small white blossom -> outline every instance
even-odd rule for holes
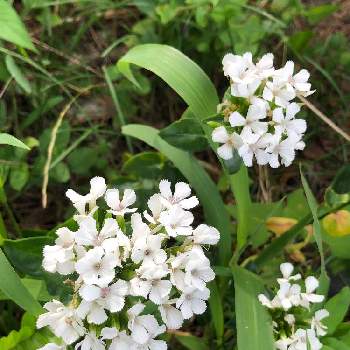
[[[97,199],[103,196],[106,190],[105,178],[100,177],[93,177],[90,182],[90,192],[85,195],[81,195],[71,189],[67,189],[66,195],[71,201],[79,214],[74,216],[75,220],[79,222],[81,220],[87,216],[92,216],[93,214],[98,208],[96,204]]]
[[[205,301],[209,299],[210,293],[209,289],[207,288],[200,290],[194,288],[188,287],[183,292],[179,298],[176,303],[176,307],[181,310],[184,319],[189,319],[195,314],[203,314],[205,311],[207,306]]]
[[[125,331],[119,331],[115,328],[114,328],[104,327],[101,332],[101,336],[103,340],[111,340],[111,343],[108,349],[109,350],[125,350],[134,349],[135,344],[131,337],[125,333],[127,332]]]
[[[140,263],[141,261],[145,261],[152,260],[155,264],[164,263],[167,259],[167,255],[165,251],[161,247],[162,241],[166,238],[162,235],[145,235],[136,240],[132,249],[131,255],[131,259],[136,263]]]
[[[267,132],[268,126],[267,122],[262,122],[261,120],[266,118],[266,110],[257,105],[253,104],[249,106],[248,111],[246,117],[244,117],[237,111],[230,114],[229,121],[232,127],[244,127],[243,130],[249,129],[248,131],[261,135]]]
[[[292,275],[294,268],[292,264],[287,262],[288,263],[282,263],[280,266],[280,270],[282,274],[283,278],[281,278],[277,279],[278,283],[281,284],[287,283],[291,281],[296,281],[301,279],[301,275],[300,274]]]
[[[215,228],[211,226],[209,226],[205,224],[200,224],[197,228],[193,230],[193,235],[192,239],[194,244],[203,245],[216,245],[220,239],[220,235],[219,231]]]
[[[95,332],[92,331],[85,335],[84,339],[80,342],[76,344],[75,349],[76,350],[80,349],[83,350],[105,350],[105,345],[103,341],[98,338],[97,337],[95,333]]]
[[[40,315],[37,321],[37,328],[41,328],[47,326],[49,326],[51,330],[56,336],[61,337],[66,344],[71,344],[75,342],[80,337],[85,334],[85,330],[83,324],[81,320],[77,315],[74,309],[69,307],[65,307],[62,303],[56,300],[52,301],[47,303],[44,306],[44,308],[49,311],[41,315]]]
[[[171,183],[167,180],[161,180],[159,185],[160,195],[161,195],[160,200],[162,201],[163,205],[170,209],[175,205],[179,206],[183,209],[188,210],[193,208],[199,204],[199,202],[196,196],[191,196],[191,190],[190,186],[186,183],[182,182],[176,182],[175,187],[174,193],[172,193],[171,188]]]
[[[146,211],[144,211],[144,216],[150,223],[154,224],[158,224],[161,212],[165,210],[166,207],[163,203],[161,194],[158,193],[151,196],[148,201],[147,204],[151,212],[151,214],[150,214]]]
[[[219,156],[223,159],[228,160],[232,158],[234,150],[238,148],[242,145],[242,141],[239,135],[235,132],[231,134],[227,132],[226,127],[222,126],[215,128],[212,134],[212,139],[213,141],[224,145],[218,147],[217,152]]]
[[[95,247],[87,252],[76,264],[76,270],[81,276],[83,280],[86,284],[95,284],[100,286],[104,286],[111,282],[115,275],[115,270],[114,270],[117,265],[117,260],[115,256],[111,254],[106,254],[104,249],[101,247]]]
[[[105,196],[105,200],[107,204],[110,208],[109,212],[117,216],[123,216],[128,213],[134,213],[138,208],[128,208],[136,202],[136,196],[135,191],[129,189],[125,189],[123,195],[122,200],[120,200],[120,194],[118,189],[107,189]]]
[[[315,295],[314,290],[315,292],[319,285],[319,281],[315,278],[316,277],[310,276],[306,278],[305,283],[306,291],[305,293],[301,293],[301,305],[306,308],[309,308],[310,303],[319,303],[323,301],[324,300],[324,296],[322,295],[316,294]]]
[[[194,218],[192,213],[188,211],[184,210],[179,206],[175,206],[170,209],[161,213],[159,220],[166,230],[167,234],[171,237],[183,236],[187,236],[192,234],[192,225]]]
[[[277,108],[273,110],[273,120],[276,124],[275,129],[277,133],[285,133],[289,135],[293,133],[298,134],[303,134],[306,130],[307,126],[305,120],[301,119],[294,119],[295,115],[300,111],[300,107],[297,103],[292,103],[287,106],[285,116],[282,108]]]
[[[311,328],[314,329],[318,337],[319,336],[323,336],[327,334],[327,326],[325,326],[322,322],[322,320],[328,317],[329,317],[329,313],[326,309],[322,309],[317,311],[316,311],[314,316],[312,319],[311,324]]]
[[[170,329],[178,329],[182,326],[184,319],[182,315],[182,312],[172,305],[178,301],[174,299],[169,300],[168,297],[161,301],[161,303],[158,308],[161,315],[163,321],[169,330]]]

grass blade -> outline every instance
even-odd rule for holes
[[[238,350],[275,350],[272,328],[272,321],[267,311],[258,300],[258,295],[264,291],[264,287],[263,284],[258,277],[247,270],[237,266],[233,268],[233,272],[235,284],[235,296],[236,314],[237,336]]]

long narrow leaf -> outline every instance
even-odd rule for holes
[[[237,336],[238,350],[275,350],[272,327],[272,321],[268,313],[258,300],[258,295],[264,291],[263,283],[260,281],[258,277],[247,270],[237,266],[233,268],[233,272],[235,284],[235,294],[236,316]]]
[[[230,258],[231,252],[230,219],[220,195],[215,185],[208,175],[200,165],[196,159],[187,152],[178,149],[170,145],[161,138],[157,129],[148,126],[138,125],[128,125],[122,128],[123,134],[139,139],[158,150],[174,163],[174,165],[178,168],[191,184],[194,188],[203,206],[206,218],[209,223],[217,228],[221,233],[221,238],[219,244],[219,260],[223,265]]]
[[[12,300],[21,307],[25,310],[34,315],[39,315],[42,311],[42,307],[33,297],[25,287],[11,265],[8,261],[5,255],[0,248],[0,289],[8,298]]]
[[[202,122],[206,118],[216,113],[216,110],[219,100],[214,86],[203,70],[195,63],[179,51],[167,45],[154,44],[138,45],[129,51],[117,63],[118,68],[129,80],[138,85],[130,67],[131,64],[150,70],[161,78],[181,96],[188,105],[190,110],[198,120]],[[248,217],[242,214],[246,212],[248,200],[247,201],[247,194],[249,195],[247,172],[242,170],[241,176],[230,176],[230,181],[232,189],[235,195],[239,195],[236,199],[237,204],[240,215],[238,224],[240,236],[240,244],[246,240],[247,234],[246,230]],[[217,146],[212,142],[211,135],[211,129],[204,123],[202,123],[203,130],[212,149],[216,151]],[[220,232],[226,237],[223,241],[230,241],[230,233],[228,229]],[[229,260],[225,252],[225,263]]]

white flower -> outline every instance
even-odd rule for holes
[[[247,99],[250,101],[254,98],[256,90],[260,86],[261,82],[258,80],[254,80],[254,81],[248,84],[231,84],[231,95],[237,97],[242,97]]]
[[[151,260],[157,264],[163,263],[167,260],[167,255],[165,251],[161,247],[162,242],[164,239],[164,235],[144,235],[144,236],[136,240],[132,249],[131,255],[131,259],[136,263],[140,263],[142,261],[147,261]]]
[[[296,320],[294,315],[292,314],[287,314],[284,316],[284,320],[291,326],[293,326],[295,324]]]
[[[111,218],[105,219],[104,224],[100,232],[97,231],[95,218],[88,217],[84,219],[79,223],[79,228],[76,234],[75,240],[78,245],[89,246],[101,246],[105,239],[115,237],[120,230],[119,226],[116,220]]]
[[[206,283],[212,281],[215,277],[214,271],[210,268],[210,264],[208,260],[198,259],[192,259],[188,261],[185,267],[185,275],[184,279],[185,283],[189,286],[194,287],[202,291],[206,289]]]
[[[149,337],[146,343],[140,344],[136,346],[135,350],[166,350],[167,346],[166,342],[162,340],[159,340],[153,339],[166,331],[166,327],[163,325],[161,326],[160,326],[150,333]]]
[[[43,262],[43,266],[46,271],[53,273],[57,272],[63,275],[70,274],[74,272],[74,260],[75,256],[73,250],[74,246],[74,242],[75,232],[70,231],[67,227],[62,227],[57,230],[56,233],[58,237],[55,242],[57,244],[53,246],[45,246],[43,252],[44,257]]]
[[[161,194],[157,193],[157,194],[152,195],[147,202],[148,207],[151,211],[151,215],[146,211],[144,211],[144,215],[147,220],[151,223],[153,224],[157,224],[159,222],[159,218],[162,211],[164,211],[166,207],[164,205],[161,199],[163,199],[162,198]]]
[[[119,331],[115,328],[114,328],[104,327],[101,332],[101,336],[103,340],[111,340],[111,343],[108,349],[111,350],[128,350],[133,349],[135,344],[134,342],[129,335],[126,334],[126,331]]]
[[[286,107],[292,99],[294,99],[296,96],[294,89],[292,86],[286,84],[285,82],[275,78],[273,78],[273,81],[267,81],[263,91],[263,98],[270,102],[274,101],[277,106]]]
[[[291,343],[289,346],[288,350],[320,350],[322,347],[322,345],[316,336],[314,331],[310,329],[306,330],[302,329],[299,329],[292,335],[291,339]],[[310,347],[307,346],[309,345]]]
[[[134,245],[138,239],[144,239],[144,237],[150,235],[151,231],[148,225],[142,221],[142,216],[138,213],[134,213],[131,217],[132,236],[131,241]]]
[[[95,284],[101,286],[105,286],[112,281],[115,275],[115,270],[114,270],[117,265],[117,260],[115,256],[108,253],[106,254],[104,249],[101,247],[95,247],[87,252],[81,259],[77,261],[76,265],[76,270],[81,276],[83,280],[86,284]]]
[[[299,306],[300,304],[300,298],[301,288],[298,284],[282,283],[278,292],[277,291],[277,295],[284,310],[287,310],[294,306]]]
[[[92,331],[85,335],[84,339],[80,342],[76,344],[75,349],[76,350],[105,350],[105,345],[103,341],[97,338],[95,332]]]
[[[165,263],[156,264],[152,261],[147,261],[143,263],[142,263],[140,267],[136,270],[136,272],[139,276],[140,277],[147,280],[157,280],[163,278],[170,273],[167,264]]]
[[[262,79],[264,79],[269,77],[274,74],[274,70],[273,63],[274,57],[272,53],[266,53],[268,54],[263,55],[260,60],[256,63],[255,68],[255,74],[256,74]]]
[[[105,200],[107,204],[110,208],[109,212],[117,216],[123,216],[128,213],[136,212],[137,208],[128,208],[136,202],[136,195],[134,191],[130,189],[125,189],[122,200],[120,200],[120,194],[118,189],[110,189],[106,191]]]
[[[223,144],[222,146],[218,147],[217,152],[219,156],[223,159],[228,160],[232,158],[233,156],[233,151],[238,148],[242,145],[242,141],[239,135],[235,132],[231,134],[229,133],[228,132],[224,126],[220,126],[220,127],[215,128],[212,133],[212,140],[215,142]]]
[[[54,343],[49,343],[44,346],[36,350],[66,350],[66,345],[58,345]]]
[[[282,274],[283,278],[281,278],[277,279],[277,281],[280,285],[285,283],[287,282],[300,280],[301,279],[301,275],[300,274],[292,275],[294,268],[292,264],[287,262],[288,263],[282,263],[280,266],[280,270]]]
[[[220,238],[220,234],[218,230],[214,227],[206,225],[207,224],[200,224],[197,228],[193,230],[193,242],[194,244],[205,245],[216,245],[218,242]]]
[[[114,313],[121,311],[123,309],[125,302],[125,297],[128,292],[128,284],[123,280],[118,280],[118,281],[109,286],[103,287],[92,285],[85,285],[80,288],[79,293],[83,300],[77,311],[81,318],[88,316],[88,321],[97,324],[101,324],[107,319],[107,315],[104,310],[108,310]]]
[[[183,209],[188,210],[193,208],[199,204],[199,202],[196,196],[191,196],[191,190],[190,186],[186,183],[182,182],[176,182],[175,187],[174,193],[172,193],[171,188],[171,183],[167,180],[161,180],[159,186],[160,193],[161,197],[160,199],[165,206],[170,209],[175,205],[179,206]]]
[[[229,121],[232,127],[244,126],[243,130],[248,129],[250,131],[260,135],[266,133],[268,126],[267,122],[259,121],[262,119],[266,118],[266,110],[261,108],[259,105],[250,105],[247,114],[245,118],[237,111],[230,114]]]
[[[311,91],[311,84],[307,82],[310,76],[309,72],[305,69],[303,69],[293,76],[294,72],[294,61],[287,61],[284,67],[280,69],[275,71],[275,77],[280,81],[285,83],[292,88],[296,89],[296,92],[305,97],[309,96],[315,92],[315,90]]]
[[[154,336],[164,332],[165,330],[165,326],[159,326],[157,321],[153,315],[139,315],[144,311],[145,305],[138,303],[129,309],[127,313],[129,321],[128,323],[128,327],[131,332],[131,336],[135,342],[139,344],[144,345],[148,343]]]
[[[259,165],[264,165],[268,163],[270,155],[265,151],[265,149],[268,141],[266,137],[259,134],[255,134],[249,129],[244,129],[240,136],[242,140],[243,144],[238,150],[239,155],[242,157],[243,161],[246,166],[251,167],[253,163],[253,157],[255,156]]]
[[[295,115],[300,111],[300,107],[297,103],[292,103],[287,106],[285,116],[282,108],[277,108],[273,110],[273,120],[276,124],[275,129],[277,133],[282,133],[286,132],[289,136],[291,133],[302,134],[306,131],[307,126],[305,120],[301,119],[294,119]]]
[[[286,337],[282,337],[282,338],[276,341],[275,344],[276,349],[281,350],[287,350],[290,348],[288,348],[292,341],[290,338]]]
[[[206,305],[205,300],[209,300],[210,292],[208,288],[200,290],[194,288],[188,287],[183,292],[179,298],[176,303],[176,307],[180,309],[182,313],[184,319],[189,319],[195,314],[203,314],[206,309]]]
[[[266,138],[269,144],[265,150],[270,154],[269,163],[272,168],[276,168],[280,166],[280,163],[287,167],[291,164],[295,157],[295,149],[302,149],[305,145],[301,140],[301,136],[294,133],[290,134],[287,138],[283,140],[281,134],[276,133],[275,135],[267,135]]]
[[[242,56],[238,55],[228,54],[225,55],[222,62],[224,71],[224,75],[230,78],[232,82],[242,84],[248,84],[252,82],[257,79],[254,69],[255,67],[252,61],[252,53],[246,51]]]
[[[165,226],[166,231],[170,237],[183,236],[187,236],[192,234],[192,228],[191,224],[193,223],[194,218],[192,213],[188,211],[184,210],[179,206],[177,205],[168,210],[161,213],[159,221]]]
[[[316,294],[313,292],[318,288],[319,284],[319,282],[315,277],[311,276],[310,276],[305,279],[305,283],[306,291],[305,293],[301,293],[301,305],[306,308],[309,308],[310,303],[319,303],[323,301],[325,296]]]
[[[149,298],[152,302],[159,305],[170,293],[172,286],[171,282],[168,280],[155,279],[153,280],[143,280],[137,277],[130,280],[130,287],[131,285],[130,291],[131,295],[137,296],[141,296],[145,298]]]
[[[316,311],[314,316],[312,319],[311,324],[311,328],[314,329],[318,337],[319,336],[323,336],[327,334],[327,326],[325,326],[322,322],[322,320],[328,317],[329,317],[329,313],[326,309],[322,309],[317,311]]]
[[[61,337],[66,344],[72,344],[82,336],[85,332],[82,322],[77,316],[76,311],[72,308],[66,307],[60,302],[56,300],[46,303],[44,306],[44,308],[49,311],[39,316],[37,322],[37,328],[41,328],[47,326],[49,326],[51,330],[56,336]]]
[[[74,217],[77,222],[78,222],[82,219],[87,216],[92,216],[97,209],[98,208],[96,204],[97,199],[103,196],[106,190],[105,178],[100,177],[93,177],[90,182],[90,192],[85,195],[81,195],[71,189],[67,189],[66,195],[71,201],[77,210],[79,214]]]
[[[173,305],[177,300],[175,299],[169,300],[168,297],[164,299],[163,299],[161,303],[158,308],[161,315],[163,321],[166,325],[168,329],[177,329],[181,328],[184,319],[182,315],[182,312],[173,306]]]

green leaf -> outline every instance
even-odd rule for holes
[[[343,342],[334,338],[329,338],[327,337],[322,339],[322,343],[323,343],[328,346],[332,349],[337,350],[350,350],[350,347]],[[324,349],[324,348],[325,347],[321,348]]]
[[[350,193],[350,165],[344,165],[337,174],[331,186],[334,191],[338,194],[345,194]]]
[[[174,48],[166,45],[154,44],[147,44],[137,46],[128,51],[117,63],[118,68],[129,80],[138,85],[130,68],[131,63],[151,71],[161,78],[182,97],[199,120],[202,120],[216,113],[216,106],[220,103],[214,86],[203,70],[186,56]]]
[[[237,216],[238,220],[237,237],[238,249],[242,249],[247,240],[248,235],[250,215],[251,201],[249,190],[249,181],[248,172],[246,167],[242,166],[238,172],[230,177],[231,187],[233,191],[236,200],[237,206]]]
[[[16,147],[21,148],[28,150],[30,150],[31,149],[22,142],[15,137],[9,134],[5,133],[0,133],[0,144],[4,144],[9,145]]]
[[[48,237],[43,237],[36,237],[24,238],[15,240],[11,240],[5,239],[3,244],[3,248],[8,258],[14,267],[20,272],[28,275],[35,276],[41,276],[42,274],[41,263],[42,265],[42,255],[43,247],[48,244],[52,243],[53,239]]]
[[[320,254],[321,260],[321,268],[323,273],[325,273],[325,267],[324,256],[323,251],[321,226],[318,217],[317,211],[318,205],[316,200],[309,186],[307,181],[302,172],[300,168],[301,179],[302,183],[308,203],[309,206],[312,214],[313,220],[313,230],[316,243]]]
[[[4,0],[0,0],[0,38],[4,40],[8,41],[12,43],[31,50],[36,52],[36,50],[26,29],[20,18],[9,2]]]
[[[288,43],[291,48],[298,53],[302,52],[307,48],[308,44],[313,36],[313,32],[311,31],[301,31],[296,33],[295,33],[291,36],[288,39]]]
[[[224,315],[223,310],[222,299],[216,281],[212,281],[209,285],[210,293],[209,306],[211,311],[212,319],[215,328],[216,334],[217,339],[219,344],[221,344],[224,333]]]
[[[304,13],[305,17],[308,19],[311,24],[315,24],[321,21],[339,9],[339,6],[336,4],[323,4],[325,5],[316,6],[309,9]]]
[[[124,163],[122,168],[123,172],[143,178],[155,178],[159,176],[164,165],[164,156],[157,152],[142,152],[131,157]]]
[[[159,136],[159,131],[149,126],[137,125],[128,125],[122,128],[123,133],[141,140],[162,153],[170,160],[174,163],[174,164],[188,180],[195,190],[204,209],[204,212],[208,223],[216,227],[221,232],[221,238],[219,242],[219,261],[225,266],[231,255],[231,225],[228,213],[220,195],[215,185],[208,175],[200,165],[196,159],[187,152],[178,149],[170,145]]]
[[[36,316],[42,313],[42,307],[33,297],[28,291],[23,284],[13,268],[8,261],[5,255],[0,248],[0,289],[8,298],[12,300],[23,309]]]
[[[203,132],[201,124],[195,119],[188,119],[184,118],[174,122],[165,128],[161,130],[159,134],[165,141],[174,146],[182,149],[188,151],[199,151],[207,148],[208,144],[207,140]]]
[[[23,90],[29,94],[32,92],[31,87],[29,82],[23,74],[19,67],[17,65],[14,60],[10,55],[6,55],[6,56],[5,60],[7,69],[16,82],[23,88]]]
[[[185,347],[190,350],[209,350],[209,348],[204,339],[195,336],[189,335],[176,335],[176,339]]]
[[[262,306],[258,299],[258,295],[264,292],[264,285],[258,277],[247,270],[237,266],[233,268],[235,291],[236,322],[237,328],[237,338],[238,350],[275,350],[272,326],[272,321],[265,307]]]
[[[15,190],[17,191],[21,191],[29,179],[29,169],[27,164],[22,162],[19,166],[11,170],[10,175],[10,179],[9,177],[11,187]]]
[[[324,307],[326,309],[329,311],[330,315],[323,321],[324,325],[328,327],[327,335],[332,335],[335,331],[338,326],[343,320],[347,313],[350,305],[350,287],[344,287],[341,291],[329,300],[327,302]]]

